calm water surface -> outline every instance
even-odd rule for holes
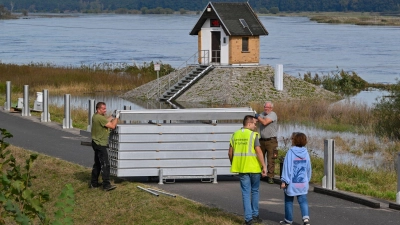
[[[58,65],[87,65],[103,63],[140,63],[154,61],[159,61],[170,64],[174,67],[179,67],[191,56],[197,51],[197,36],[190,36],[189,33],[199,18],[198,15],[79,15],[73,17],[61,18],[36,18],[0,21],[0,60],[5,63],[11,63],[24,64],[32,62],[46,62]],[[269,36],[262,36],[260,46],[261,57],[260,64],[269,65],[283,64],[285,72],[294,76],[307,72],[328,74],[337,68],[356,72],[363,78],[369,82],[377,82],[394,83],[396,78],[400,78],[400,48],[399,41],[400,27],[392,27],[319,24],[304,17],[260,17],[261,21],[269,32]]]

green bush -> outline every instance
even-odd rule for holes
[[[9,217],[13,218],[16,223],[26,225],[33,224],[38,218],[41,224],[50,224],[50,222],[46,215],[46,212],[43,204],[49,201],[50,197],[47,191],[42,191],[39,193],[35,193],[31,188],[32,184],[31,180],[37,178],[31,174],[33,162],[37,159],[38,155],[36,154],[31,154],[23,168],[17,163],[15,158],[7,148],[10,144],[4,141],[7,138],[11,138],[14,136],[5,129],[0,128],[1,133],[0,146],[0,215],[0,225],[6,224],[5,218]],[[74,223],[69,215],[73,212],[74,200],[74,193],[71,185],[67,184],[62,192],[56,205],[58,209],[55,214],[55,219],[52,224],[72,225]]]
[[[317,73],[313,77],[309,71],[303,76],[303,80],[318,86],[322,86],[324,89],[343,95],[350,95],[355,94],[369,86],[368,82],[359,77],[355,71],[350,73],[343,70],[338,70],[327,75],[323,75],[321,78]]]
[[[269,11],[270,13],[275,14],[279,13],[279,8],[277,7],[271,7]]]
[[[396,140],[400,140],[400,80],[397,80],[397,84],[391,86],[390,90],[389,88],[390,95],[380,99],[378,103],[377,103],[375,107],[374,112],[378,120],[375,126],[375,131],[378,136],[386,136],[392,139]]]

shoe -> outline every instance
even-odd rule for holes
[[[102,183],[92,184],[91,182],[89,185],[90,190],[91,189],[98,188],[102,186]]]
[[[274,184],[274,182],[273,178],[268,178],[268,181],[266,181],[270,184]]]
[[[115,189],[117,187],[114,185],[110,185],[102,188],[104,189],[102,190],[106,191],[110,191]]]
[[[291,225],[291,223],[287,223],[286,221],[280,221],[280,223],[278,224],[283,225]]]
[[[262,219],[258,216],[253,216],[252,220],[256,223],[262,223]]]
[[[310,225],[310,223],[309,219],[304,219],[303,221],[303,225]]]
[[[249,221],[245,221],[244,225],[253,225],[254,223],[253,219]]]

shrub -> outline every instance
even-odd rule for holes
[[[277,7],[271,7],[269,11],[270,13],[275,14],[279,13],[279,8]]]
[[[400,80],[397,80],[397,84],[391,86],[390,90],[389,88],[390,95],[380,99],[375,108],[374,112],[378,120],[375,126],[375,131],[378,136],[386,136],[392,139],[396,140],[400,140],[400,128],[399,130],[400,124]]]

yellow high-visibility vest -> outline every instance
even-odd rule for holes
[[[256,137],[257,139],[259,134],[248,129],[243,128],[233,133],[231,138],[230,143],[233,148],[233,158],[231,168],[231,173],[261,173],[261,165],[257,158],[256,152],[254,148],[254,142]]]

